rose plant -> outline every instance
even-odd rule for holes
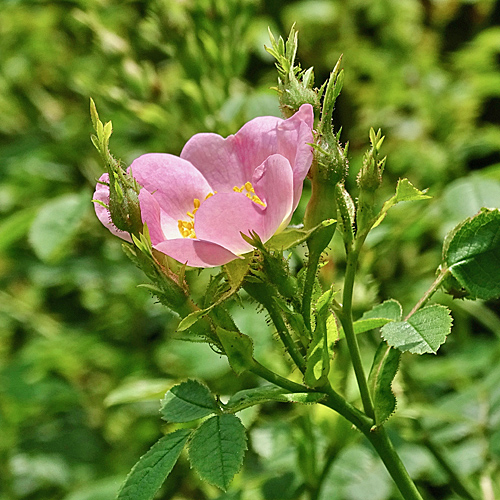
[[[430,198],[404,178],[399,180],[393,196],[381,204],[376,200],[386,161],[381,155],[382,132],[369,131],[370,145],[357,178],[357,196],[353,198],[344,185],[348,172],[348,146],[340,144],[340,133],[333,130],[332,113],[344,81],[339,59],[327,82],[317,89],[314,84],[312,68],[305,71],[296,66],[297,34],[293,27],[287,41],[271,37],[270,53],[277,59],[279,103],[286,118],[257,117],[227,139],[212,133],[197,134],[188,141],[179,156],[151,152],[139,157],[125,170],[108,150],[112,123],[102,124],[92,101],[91,113],[96,135],[91,138],[102,156],[107,172],[99,179],[94,196],[96,215],[109,230],[123,239],[126,252],[153,282],[147,288],[182,318],[177,328],[189,338],[206,342],[226,357],[235,374],[251,372],[269,383],[238,392],[222,403],[201,381],[189,380],[172,386],[161,403],[161,417],[178,428],[162,437],[135,465],[116,497],[121,500],[152,500],[187,444],[190,462],[201,478],[225,491],[240,468],[247,445],[245,428],[236,414],[249,407],[272,401],[319,404],[338,412],[363,434],[375,448],[405,500],[423,500],[389,438],[385,425],[397,408],[392,386],[402,353],[436,353],[452,329],[451,311],[439,304],[426,305],[440,286],[457,297],[488,299],[500,296],[500,210],[487,207],[452,230],[444,242],[442,260],[432,285],[406,316],[397,300],[386,300],[354,322],[353,311],[354,286],[360,253],[370,231],[381,223],[390,209],[398,203]],[[262,364],[254,353],[252,339],[238,328],[225,305],[243,289],[267,311],[283,353],[292,368],[287,376]],[[333,284],[323,291],[317,276],[322,257],[336,231],[342,239],[346,255],[346,267],[340,299]],[[340,393],[329,373],[338,344],[345,341],[359,390],[360,408]],[[202,302],[194,303],[185,279],[186,267],[219,267],[223,269],[210,282]],[[382,333],[368,375],[358,341],[359,334],[379,328]],[[435,454],[455,491],[465,498],[476,498],[474,488],[466,484],[442,455]],[[300,199],[305,176],[311,179],[311,192],[302,226],[287,228]],[[290,270],[284,251],[305,242],[308,257],[298,274]],[[305,488],[311,499],[318,498],[324,473],[306,480]]]

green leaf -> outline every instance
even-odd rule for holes
[[[218,327],[217,330],[217,334],[227,356],[230,365],[236,374],[240,374],[252,368],[255,362],[253,358],[253,343],[251,338],[239,332],[231,331]]]
[[[451,231],[445,241],[443,249],[443,260],[453,276],[468,293],[469,298],[477,298],[487,300],[500,296],[500,210],[488,210],[484,209],[477,215],[467,219]]]
[[[16,211],[14,213],[6,217],[0,222],[0,250],[4,250],[20,239],[23,238],[31,225],[35,215],[34,207],[31,207]]]
[[[333,352],[333,346],[338,338],[338,333],[335,329],[336,321],[327,326],[328,318],[332,316],[329,309],[334,293],[332,288],[321,295],[316,304],[316,326],[313,334],[313,338],[307,351],[306,370],[304,374],[304,382],[309,387],[319,387],[327,382],[330,368],[330,362]]]
[[[151,449],[135,464],[118,493],[116,500],[152,500],[155,494],[161,486],[175,464],[187,440],[191,433],[191,430],[180,429],[163,437],[153,445]]]
[[[67,194],[51,200],[44,204],[36,216],[31,226],[29,234],[29,241],[34,251],[39,258],[46,262],[53,262],[62,257],[70,245],[73,238],[77,232],[83,219],[90,209],[90,198],[87,192],[77,194]]]
[[[244,454],[247,448],[246,443],[246,431],[239,418],[233,414],[216,415],[203,422],[194,433],[189,446],[189,456],[192,466],[203,480],[226,491],[234,476],[240,469],[242,465]]]
[[[430,196],[426,195],[424,191],[419,190],[412,185],[408,179],[399,179],[396,190],[396,194],[384,203],[381,211],[377,217],[376,221],[372,226],[375,227],[381,223],[390,208],[400,202],[407,201],[413,201],[432,198]]]
[[[234,395],[230,399],[225,406],[225,410],[234,413],[255,405],[272,401],[283,402],[290,402],[308,404],[317,403],[326,397],[326,394],[315,392],[291,393],[277,386],[271,385],[266,385],[261,387],[239,391]]]
[[[152,400],[158,400],[171,387],[172,383],[170,380],[162,379],[146,379],[144,380],[137,380],[125,383],[109,393],[104,402],[105,402],[106,406],[110,406],[127,403]]]
[[[364,313],[362,317],[353,323],[355,334],[360,334],[381,327],[390,322],[401,320],[402,314],[402,308],[398,301],[390,299],[375,306],[370,310]],[[345,336],[342,328],[339,334],[339,338],[343,338]]]
[[[274,235],[271,239],[266,242],[266,247],[272,250],[286,250],[304,242],[314,233],[321,228],[330,226],[336,222],[334,219],[328,219],[311,229],[307,230],[302,227],[297,228],[295,227],[290,227],[279,233]]]
[[[392,348],[382,341],[376,352],[370,373],[368,381],[374,403],[375,419],[377,426],[382,424],[394,413],[396,406],[396,399],[392,389],[392,383],[397,372],[399,365],[401,351]]]
[[[217,404],[210,391],[205,385],[195,380],[188,380],[171,388],[166,394],[164,399],[161,400],[161,407],[160,412],[162,419],[172,422],[189,422],[210,415],[219,411]]]
[[[388,323],[381,328],[382,335],[389,345],[395,347],[403,352],[407,351],[418,354],[429,353],[436,353],[440,345],[444,343],[448,334],[451,332],[452,320],[449,309],[440,305],[430,305],[416,312],[408,320]]]

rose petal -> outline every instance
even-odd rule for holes
[[[260,238],[265,242],[279,230],[282,230],[289,222],[292,216],[293,210],[293,172],[289,161],[283,156],[277,154],[271,156],[261,165],[255,171],[252,182],[256,193],[266,204],[266,208],[259,234]]]
[[[213,242],[187,238],[179,239],[167,240],[155,245],[156,249],[175,259],[181,263],[193,267],[214,267],[223,265],[239,257],[225,248]]]
[[[110,213],[108,209],[98,203],[94,203],[95,211],[98,218],[107,229],[117,236],[125,240],[130,242],[132,241],[129,233],[123,231],[116,228],[112,222]],[[109,183],[109,175],[106,173],[99,178],[93,197],[93,199],[101,202],[106,205],[109,205]]]
[[[189,162],[173,155],[167,154],[152,153],[143,155],[135,160],[130,167],[133,175],[141,186],[152,194],[159,204],[162,210],[174,221],[186,219],[188,212],[192,212],[194,207],[194,199],[204,200],[206,196],[213,192],[211,186],[199,171]]]
[[[290,118],[286,120],[269,116],[256,118],[247,123],[235,134],[224,139],[220,135],[207,133],[194,135],[186,144],[181,153],[181,157],[193,164],[205,177],[215,190],[227,192],[235,186],[239,187],[252,178],[254,170],[270,155],[278,153],[286,157],[295,173],[294,178],[294,206],[298,204],[303,182],[312,161],[312,148],[307,144],[313,142],[312,130],[314,118],[312,105],[305,104]]]
[[[204,202],[200,207],[195,216],[195,231],[198,239],[215,242],[237,254],[241,254],[249,251],[253,248],[242,238],[240,233],[249,235],[251,231],[255,231],[265,243],[285,221],[286,224],[291,216],[293,199],[293,179],[291,167],[287,159],[279,155],[272,155],[256,169],[253,179],[255,193],[267,205],[264,207],[248,198],[244,193],[218,193]]]

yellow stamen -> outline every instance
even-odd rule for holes
[[[236,186],[233,187],[233,191],[242,193],[245,191],[247,192],[243,193],[251,200],[255,203],[264,207],[266,207],[266,205],[255,193],[252,183],[247,181],[244,185],[240,187]]]

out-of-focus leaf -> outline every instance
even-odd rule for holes
[[[48,262],[53,262],[59,259],[67,250],[83,219],[90,209],[90,198],[89,193],[85,192],[78,194],[67,194],[51,200],[44,204],[36,216],[31,226],[29,234],[29,240],[36,255],[42,260]]]
[[[105,405],[110,406],[120,404],[136,402],[157,399],[164,395],[167,390],[171,387],[172,383],[171,381],[163,379],[145,379],[128,382],[118,387],[108,394],[105,400]]]

